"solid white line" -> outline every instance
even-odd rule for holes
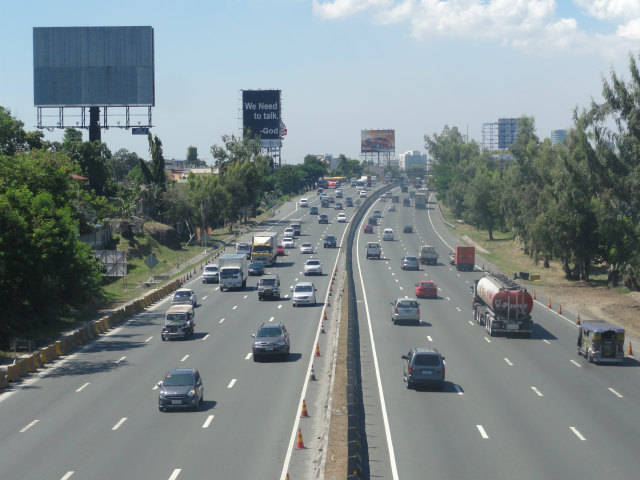
[[[223,318],[221,318],[219,322],[219,324],[221,324],[226,320]]]
[[[383,390],[379,365],[371,318],[366,291],[362,274],[362,270],[360,260],[360,248],[358,248],[361,230],[359,227],[356,242],[356,258],[358,266],[358,272],[364,301],[365,311],[367,318],[368,327],[377,384],[381,407],[382,416],[385,432],[389,457],[392,479],[397,480],[399,479],[397,468],[396,460],[390,428],[387,412],[386,404]],[[363,217],[364,219],[374,206],[372,205]]]
[[[581,441],[585,441],[586,439],[575,427],[571,426],[569,428]]]
[[[214,418],[214,415],[209,415],[203,424],[202,427],[204,429],[208,428],[212,422]]]
[[[482,425],[476,425],[476,427],[478,430],[480,434],[483,439],[488,439],[489,437],[484,428]]]
[[[487,343],[491,343],[491,340],[487,337],[485,335],[484,339]]]
[[[60,478],[60,480],[68,480],[74,473],[74,471],[68,471],[67,473]]]
[[[206,334],[202,339],[202,341],[204,341],[208,339],[210,335],[211,334]]]
[[[513,363],[506,357],[505,356],[504,361],[508,364],[506,365],[513,366]]]
[[[234,379],[231,380],[227,386],[227,390],[228,389],[234,388],[233,387],[237,381],[238,380],[234,378]]]
[[[252,358],[252,352],[250,352],[243,358],[246,360],[248,360]]]
[[[183,362],[189,358],[190,356],[191,355],[187,354],[179,361]]]
[[[464,393],[460,386],[459,385],[455,385],[455,387],[454,387],[456,390],[458,394],[459,395],[463,395]]]
[[[311,371],[313,366],[314,356],[310,354],[305,378],[298,402],[298,407],[295,413],[293,425],[290,436],[288,447],[285,456],[281,473],[280,480],[286,480],[291,458],[295,443],[302,409],[302,404],[305,398],[310,378]],[[328,299],[329,291],[328,288],[325,294],[324,303],[318,319],[315,338],[312,347],[318,343],[321,331],[322,323],[322,319],[326,311],[326,304]],[[336,272],[339,258],[340,260],[340,252],[337,253],[331,275]],[[340,245],[344,245],[344,238],[348,230],[345,227],[341,238]]]
[[[75,392],[80,392],[85,389],[89,384],[90,386],[90,382],[87,382],[81,386],[75,390],[77,391]]]
[[[432,342],[433,341],[431,336],[428,336],[426,337],[429,342]]]
[[[145,343],[147,343],[154,337],[152,336],[148,337],[145,341]]]
[[[462,311],[460,307],[456,307],[456,309],[459,313],[460,312]]]
[[[534,386],[531,386],[531,388],[539,397],[543,397],[544,395],[540,392],[538,388]]]
[[[118,364],[127,358],[126,356],[123,356],[116,361],[114,362],[117,364]]]
[[[239,306],[235,305],[232,307],[232,310],[236,310],[238,307]]]
[[[125,422],[127,421],[127,417],[123,417],[112,427],[112,431],[114,431],[118,430],[121,425]]]
[[[543,342],[547,344],[548,344],[552,343],[546,339],[543,339]]]
[[[169,478],[168,480],[176,480],[179,475],[180,474],[182,470],[178,468],[176,468],[172,473]]]
[[[474,325],[473,321],[469,320],[468,321],[469,325],[473,326]]]
[[[612,388],[610,387],[609,386],[608,390],[619,398],[623,398],[623,395],[618,392]]]
[[[577,367],[579,367],[580,369],[581,365],[579,363],[572,359],[571,358],[570,362]]]
[[[30,429],[30,428],[35,425],[40,421],[36,419],[37,420],[34,420],[24,427],[18,432],[23,433]]]

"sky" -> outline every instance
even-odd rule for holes
[[[185,159],[187,146],[197,146],[199,157],[211,163],[210,146],[222,143],[221,136],[241,133],[241,89],[282,89],[282,117],[288,131],[283,144],[282,163],[300,163],[306,154],[341,154],[360,159],[360,131],[367,128],[396,130],[396,153],[424,149],[424,136],[441,132],[445,125],[456,126],[471,138],[481,142],[482,124],[506,117],[533,116],[539,138],[549,137],[551,129],[571,128],[574,109],[588,107],[592,100],[601,101],[602,81],[609,78],[612,70],[626,80],[629,76],[629,55],[640,55],[640,0],[217,0],[213,1],[113,0],[106,2],[32,0],[25,2],[3,2],[0,23],[0,103],[32,130],[37,123],[33,98],[32,28],[51,26],[150,26],[154,27],[156,104],[153,110],[153,133],[163,141],[165,158]],[[148,159],[148,146],[145,136],[133,136],[129,130],[112,128],[101,133],[112,152],[124,147]],[[62,132],[45,130],[47,140],[60,140]]]

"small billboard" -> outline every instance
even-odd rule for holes
[[[376,152],[395,152],[395,130],[361,130],[361,153]]]
[[[281,132],[281,91],[279,90],[242,90],[243,129],[244,135],[250,134],[253,136],[259,136],[265,147],[267,143],[271,145],[280,144]]]

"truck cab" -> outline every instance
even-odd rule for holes
[[[161,335],[163,341],[165,341],[176,338],[187,338],[192,336],[194,332],[195,322],[195,313],[192,305],[188,304],[180,304],[178,305],[172,305],[165,314],[164,323]]]

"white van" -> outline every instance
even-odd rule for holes
[[[383,232],[383,240],[386,241],[393,241],[394,239],[393,229],[389,228],[385,228]]]
[[[299,205],[301,208],[305,208],[309,206],[309,202],[307,198],[303,198],[299,200]]]
[[[368,242],[367,245],[366,253],[366,257],[367,259],[371,258],[375,258],[380,259],[381,257],[381,247],[379,243],[375,242]]]

